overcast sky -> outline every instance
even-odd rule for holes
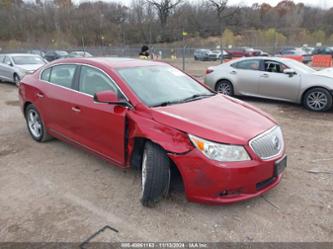
[[[333,7],[333,0],[301,0],[303,1],[294,0],[295,3],[302,2],[306,4],[307,5],[315,6],[323,8],[329,8]],[[282,0],[279,0],[233,0],[229,0],[230,5],[237,5],[239,4],[244,5],[248,5],[250,6],[255,3],[261,3],[265,2],[270,4],[274,6]],[[102,1],[111,2],[122,2],[125,4],[130,4],[132,0],[104,0]],[[74,2],[75,2],[98,1],[96,0],[74,0]],[[188,1],[197,2],[201,0],[199,0],[186,0]]]

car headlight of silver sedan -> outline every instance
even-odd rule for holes
[[[239,145],[232,145],[217,143],[200,138],[189,134],[189,137],[191,141],[197,149],[203,153],[207,158],[221,162],[235,162],[251,160],[250,157],[244,147]]]
[[[35,71],[33,70],[28,70],[21,68],[18,69],[20,75],[23,76],[26,74],[31,74]]]
[[[18,67],[17,72],[20,76],[20,77],[24,76],[27,72],[27,70],[20,68],[19,69]]]

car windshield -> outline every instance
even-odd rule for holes
[[[290,60],[289,62],[288,60],[288,65],[292,68],[297,71],[299,71],[303,73],[313,73],[317,71],[312,68],[302,63],[295,60]]]
[[[69,54],[70,55],[77,56],[81,56],[92,57],[92,55],[90,53],[82,51],[75,51]]]
[[[138,67],[118,69],[118,72],[123,79],[141,100],[147,105],[151,107],[163,106],[191,101],[211,96],[216,94],[212,92],[181,71],[171,66],[146,66],[144,67]]]
[[[15,64],[18,65],[41,64],[46,64],[40,56],[12,56],[12,58]]]
[[[65,51],[57,51],[55,52],[61,56],[65,56],[69,54]]]

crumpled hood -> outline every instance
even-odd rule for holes
[[[28,64],[26,65],[16,65],[16,67],[27,71],[34,71],[38,69],[43,66],[45,65],[43,64]]]
[[[221,143],[240,144],[247,144],[249,140],[261,133],[271,128],[276,124],[271,117],[258,109],[241,101],[229,97],[225,97],[220,94],[215,95],[215,96],[181,104],[177,104],[164,107],[152,108],[152,114],[154,119],[163,124],[196,136]]]

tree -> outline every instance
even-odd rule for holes
[[[72,6],[72,1],[70,0],[54,0],[54,2],[58,7],[63,8],[67,8]]]
[[[233,11],[227,14],[226,13],[228,9],[227,10],[227,5],[229,1],[230,0],[208,0],[208,1],[213,8],[215,9],[218,21],[220,38],[220,47],[222,56],[221,57],[221,63],[223,63],[223,40],[222,35],[223,37],[223,31],[224,27],[223,26],[223,22],[226,18],[231,17],[238,12],[238,8],[237,8]]]
[[[235,36],[233,32],[229,29],[228,28],[224,30],[223,35],[223,43],[226,45],[233,45],[235,42]]]
[[[152,0],[148,0],[146,1],[157,9],[160,22],[162,28],[164,28],[166,26],[168,18],[170,14],[175,8],[178,5],[183,1],[181,0],[177,0],[174,2],[171,0],[162,0],[158,1]]]
[[[174,0],[176,1],[168,0],[158,0],[160,1],[154,0],[147,0],[147,3],[153,6],[157,11],[161,27],[162,35],[162,41],[164,41],[166,37],[165,36],[165,27],[166,29],[168,19],[171,13],[176,7],[176,6],[180,4],[183,0]]]

